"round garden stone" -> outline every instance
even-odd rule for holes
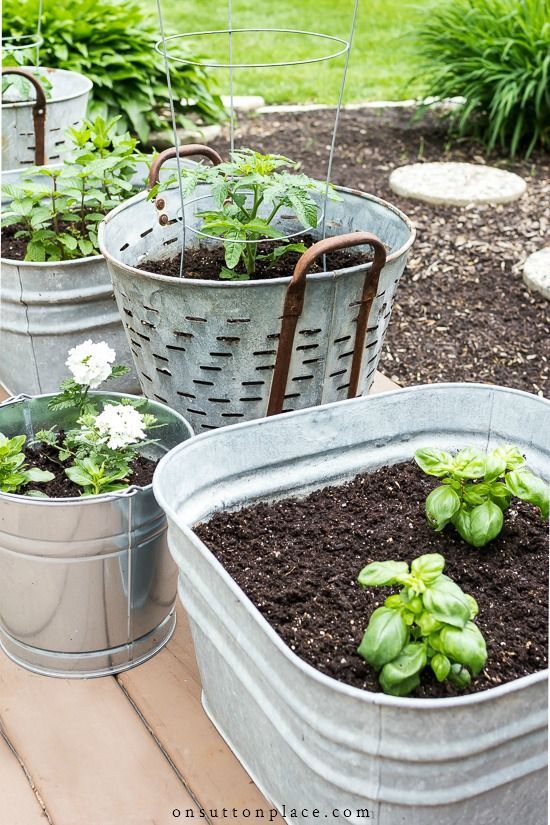
[[[550,300],[550,246],[538,251],[530,255],[525,262],[523,270],[523,279],[528,287],[542,294],[545,298]]]
[[[519,175],[487,165],[454,162],[413,163],[396,169],[390,175],[390,186],[396,194],[430,203],[457,206],[465,206],[470,204],[497,203],[507,203],[520,198],[526,190],[526,183]]]

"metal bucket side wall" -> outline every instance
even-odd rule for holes
[[[129,392],[139,392],[139,384],[116,304],[108,268],[101,255],[70,262],[39,264],[2,260],[0,286],[1,319],[0,324],[0,338],[2,353],[0,364],[0,381],[11,394],[25,393],[34,394],[57,391],[62,380],[67,377],[66,359],[68,350],[89,338],[95,341],[104,340],[117,352],[117,363],[124,363],[131,368],[130,373],[113,382],[113,389]]]
[[[175,450],[159,465],[154,482],[155,493],[169,516],[169,547],[180,568],[179,594],[190,615],[207,711],[269,799],[281,804],[322,808],[370,808],[384,825],[413,821],[428,825],[470,822],[481,825],[506,817],[519,818],[528,825],[540,825],[546,809],[546,676],[544,672],[478,694],[443,700],[400,699],[361,691],[329,679],[298,659],[276,634],[192,530],[192,525],[214,511],[308,490],[351,477],[359,471],[410,458],[419,445],[432,444],[452,448],[474,443],[491,446],[504,440],[518,443],[535,469],[550,477],[550,450],[547,442],[549,402],[526,393],[478,385],[432,385],[356,400],[229,428],[205,435]]]
[[[63,70],[39,67],[39,72],[47,77],[52,84],[51,97],[46,103],[45,146],[46,163],[55,162],[66,156],[69,150],[65,133],[68,128],[80,125],[86,115],[87,101],[93,83],[79,73]],[[33,110],[34,100],[23,103],[2,103],[2,169],[7,170],[23,166],[33,166],[35,162],[35,138],[33,118]]]
[[[31,669],[54,675],[98,675],[131,666],[166,642],[173,629],[177,572],[166,546],[166,520],[149,487],[121,493],[80,499],[31,500],[21,496],[0,494],[0,642],[10,656]],[[47,410],[47,396],[0,405],[0,430],[9,436],[25,432],[30,440],[38,428],[51,425],[52,415]],[[151,403],[151,410],[165,426],[159,430],[160,444],[154,448],[159,456],[192,434],[186,422],[168,408]],[[71,415],[66,413],[59,418],[59,427],[71,425]],[[106,400],[118,398],[116,394],[99,394]]]
[[[174,216],[167,227],[159,227],[152,205],[139,196],[108,215],[100,230],[100,244],[110,267],[117,300],[144,394],[164,401],[187,416],[197,431],[262,417],[266,413],[280,329],[280,319],[288,279],[235,283],[188,280],[151,276],[132,267],[147,257],[171,255],[181,244],[181,228]],[[285,410],[292,410],[346,398],[354,344],[356,310],[368,264],[333,273],[313,275],[308,278],[304,309],[298,324],[288,378]],[[389,205],[365,195],[341,189],[342,202],[330,202],[329,229],[331,235],[363,228],[375,233],[390,247],[391,253],[382,274],[369,319],[359,389],[364,394],[372,384],[396,289],[414,233],[404,217]],[[167,190],[165,214],[176,215],[179,201],[175,190]],[[198,244],[197,236],[189,234],[191,244]]]

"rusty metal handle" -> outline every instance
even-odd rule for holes
[[[45,165],[45,131],[46,109],[46,96],[43,88],[39,81],[29,70],[18,67],[2,67],[2,75],[16,75],[24,77],[34,87],[36,94],[36,99],[33,109],[33,116],[35,140],[35,165],[40,166]]]
[[[342,249],[360,245],[370,245],[374,250],[374,259],[370,268],[365,275],[356,326],[356,331],[348,394],[348,399],[356,396],[358,386],[368,319],[373,300],[377,292],[380,273],[386,262],[386,250],[380,239],[371,233],[363,232],[356,232],[324,239],[311,246],[300,258],[296,264],[292,278],[287,288],[283,310],[282,323],[267,412],[268,416],[282,412],[297,322],[303,311],[307,273],[313,262],[320,256]]]
[[[160,170],[165,161],[169,159],[174,158],[179,154],[180,157],[188,157],[198,155],[208,158],[215,166],[221,164],[223,161],[222,157],[212,148],[208,146],[200,144],[187,144],[179,147],[178,152],[174,146],[167,149],[160,153],[154,160],[151,166],[148,181],[148,189],[153,188],[159,181]]]

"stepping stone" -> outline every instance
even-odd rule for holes
[[[389,182],[392,189],[398,195],[431,203],[458,206],[490,203],[494,204],[511,202],[521,197],[526,190],[526,182],[518,175],[498,168],[477,164],[454,162],[434,162],[432,163],[418,163],[397,168],[391,173]]]
[[[538,251],[530,255],[525,262],[523,270],[523,279],[528,287],[542,294],[546,299],[550,300],[550,246]]]
[[[233,105],[235,110],[243,112],[251,112],[265,106],[265,99],[261,96],[233,96]],[[229,109],[231,100],[230,96],[222,96],[222,101],[225,107]]]

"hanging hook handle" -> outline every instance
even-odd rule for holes
[[[212,161],[214,166],[221,164],[223,161],[222,157],[213,148],[206,145],[198,144],[188,144],[178,147],[171,147],[158,154],[152,163],[148,179],[148,189],[153,188],[159,181],[160,170],[165,161],[175,157],[179,154],[180,157],[187,157],[199,155],[207,158]]]
[[[34,87],[36,94],[36,99],[33,109],[33,116],[35,140],[35,165],[40,166],[45,165],[45,131],[46,109],[46,96],[43,88],[39,81],[29,70],[19,67],[2,67],[2,76],[9,75],[17,75],[25,78]]]
[[[377,292],[380,273],[386,262],[386,249],[378,237],[368,232],[356,232],[324,239],[311,246],[300,258],[296,264],[292,278],[287,288],[283,310],[281,330],[267,412],[268,416],[282,412],[297,322],[303,311],[307,273],[316,259],[331,252],[360,245],[370,245],[374,250],[374,260],[365,275],[356,326],[356,332],[348,393],[348,398],[355,397],[357,393],[368,320],[373,300]]]

